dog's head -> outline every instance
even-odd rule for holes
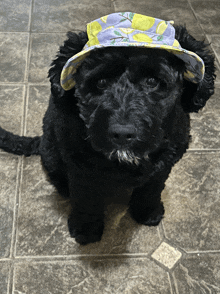
[[[184,79],[185,65],[183,61],[167,51],[158,49],[128,48],[106,48],[93,50],[83,62],[74,75],[75,87],[69,91],[64,91],[61,87],[59,81],[61,70],[68,58],[75,53],[71,47],[71,38],[79,38],[77,44],[80,52],[87,38],[82,34],[80,38],[70,34],[67,46],[62,47],[57,59],[53,63],[49,74],[52,85],[52,91],[54,102],[60,107],[64,105],[70,109],[70,103],[78,106],[79,116],[83,121],[86,131],[85,139],[90,143],[93,149],[102,153],[111,160],[117,160],[128,163],[137,164],[142,160],[147,158],[149,153],[158,149],[165,139],[169,118],[176,111],[188,112],[197,111],[204,106],[209,97],[213,94],[214,84],[214,72],[213,57],[206,51],[204,43],[197,41],[190,36],[190,40],[193,44],[194,50],[186,48],[195,52],[197,47],[198,54],[204,59],[206,67],[205,77],[200,84],[194,84]],[[180,27],[178,32],[180,44],[182,38],[186,44],[188,33],[184,28]],[[63,53],[66,49],[66,59]],[[80,41],[84,38],[84,42]]]
[[[164,120],[173,110],[176,103],[180,103],[183,86],[183,81],[184,63],[172,54],[162,50],[158,50],[134,48],[107,48],[103,49],[94,50],[91,54],[83,63],[75,75],[74,78],[76,82],[75,91],[75,96],[78,100],[78,106],[80,110],[80,116],[84,123],[87,129],[87,139],[91,144],[94,149],[103,153],[110,159],[118,159],[122,161],[138,164],[139,159],[146,158],[151,150],[156,150],[160,144],[164,136]]]

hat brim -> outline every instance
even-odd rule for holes
[[[177,57],[184,61],[186,66],[186,70],[184,74],[184,78],[194,83],[198,83],[204,78],[205,68],[203,60],[195,53],[184,49],[180,47],[171,46],[152,43],[138,42],[118,42],[113,45],[110,43],[93,45],[93,46],[85,48],[83,50],[76,54],[67,61],[62,71],[60,81],[62,88],[67,91],[71,89],[75,86],[75,82],[73,76],[76,72],[78,68],[84,60],[90,53],[92,50],[100,48],[111,47],[134,47],[151,48],[156,49],[165,50],[173,54]]]

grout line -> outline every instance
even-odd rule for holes
[[[8,277],[8,284],[7,286],[8,290],[7,288],[8,292],[6,293],[13,293],[12,290],[14,286],[14,281],[13,283],[14,279],[14,263],[11,263]]]
[[[63,30],[59,31],[33,31],[29,30],[25,31],[0,31],[0,34],[29,34],[27,33],[36,34],[42,35],[47,34],[67,34],[68,31],[75,32],[77,33],[85,31],[85,30],[80,29],[76,29],[70,30],[66,29],[68,30],[62,31]]]
[[[16,244],[17,225],[18,216],[18,212],[20,193],[20,188],[22,179],[21,179],[22,161],[22,157],[20,157],[18,158],[17,175],[16,180],[15,197],[14,212],[13,219],[12,236],[10,252],[10,258],[13,259],[15,258],[15,253],[14,255]]]
[[[33,5],[33,1],[35,0],[32,0],[31,3],[29,12],[29,16],[28,31],[28,40],[27,55],[25,69],[24,81],[27,82],[28,82],[28,76],[30,64],[31,50],[32,43],[31,34],[31,27],[32,19]]]
[[[198,255],[202,254],[201,255],[209,253],[210,254],[219,254],[220,252],[220,250],[211,250],[197,251],[189,251],[185,250],[186,255],[187,254],[193,255],[197,255],[200,254]]]
[[[30,64],[31,53],[31,49],[32,43],[31,35],[29,32],[28,37],[27,53],[26,60],[25,68],[24,79],[24,83],[28,83],[28,76]]]
[[[198,152],[203,153],[210,153],[215,152],[219,153],[220,151],[220,149],[187,149],[186,153],[191,152],[189,153],[194,153]]]
[[[28,31],[31,32],[32,18],[34,6],[34,0],[31,0],[31,2],[29,14],[29,20],[28,27]]]
[[[176,292],[175,293],[175,294],[179,294],[177,282],[177,280],[176,280],[174,272],[172,273],[171,274],[172,279],[174,286]]]
[[[27,85],[23,85],[24,89],[22,90],[24,91],[23,94],[23,104],[22,111],[21,124],[20,135],[22,136],[24,134],[24,130],[25,116],[26,101],[27,91]]]
[[[151,255],[155,250],[155,248],[152,252],[148,253],[129,253],[107,254],[86,254],[64,255],[56,255],[38,256],[40,255],[34,256],[15,256],[14,262],[18,263],[27,261],[30,262],[36,262],[40,263],[53,262],[62,262],[67,261],[84,260],[85,258],[88,260],[92,259],[93,260],[100,260],[100,258],[106,259],[131,258],[129,259],[143,258],[148,259],[152,256]],[[169,242],[170,241],[165,241],[173,247],[178,248],[179,251],[186,254],[195,255],[215,254],[219,254],[220,250],[210,250],[202,251],[190,252],[183,250]],[[161,243],[164,242],[163,240]]]
[[[115,13],[116,11],[116,5],[115,0],[111,0],[113,7]]]
[[[0,86],[16,86],[23,85],[27,85],[27,82],[10,82],[12,83],[8,82],[0,82]],[[48,79],[48,82],[36,83],[32,82],[28,82],[28,85],[33,86],[49,86],[50,84]]]
[[[167,272],[169,284],[170,284],[171,294],[176,294],[175,288],[175,284],[174,286],[175,282],[174,283],[173,278],[170,273],[171,272]]]
[[[2,259],[5,260],[9,260],[10,264],[10,268],[8,278],[8,283],[7,287],[8,289],[8,293],[12,293],[12,291],[14,283],[14,270],[15,258],[16,242],[17,236],[16,238],[17,232],[18,210],[19,205],[19,201],[21,178],[21,172],[22,160],[21,156],[18,160],[18,162],[16,174],[17,174],[16,179],[15,197],[14,206],[13,217],[13,221],[11,239],[11,243],[9,259]],[[1,262],[1,258],[0,260]]]
[[[25,261],[32,262],[40,263],[55,262],[59,262],[70,261],[68,262],[75,261],[89,260],[93,260],[108,259],[122,259],[126,258],[135,259],[143,259],[141,258],[149,259],[149,253],[120,253],[116,254],[85,254],[65,255],[61,255],[41,256],[19,256],[15,257],[15,262],[18,263],[27,262]]]
[[[27,86],[26,95],[25,103],[26,102],[24,107],[23,118],[24,116],[23,129],[23,135],[26,135],[27,123],[28,110],[29,100],[29,93],[30,89],[28,84]]]

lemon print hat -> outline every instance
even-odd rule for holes
[[[175,29],[173,26],[173,21],[167,21],[139,14],[128,12],[123,12],[121,13],[114,13],[100,18],[88,24],[87,27],[88,41],[82,50],[69,59],[62,70],[61,77],[61,86],[67,91],[74,87],[75,83],[73,76],[77,69],[81,64],[84,59],[88,56],[93,49],[108,47],[121,47],[132,46],[167,50],[185,62],[186,70],[184,74],[184,78],[194,83],[198,83],[203,79],[205,70],[204,62],[198,55],[193,52],[183,49],[175,38]]]

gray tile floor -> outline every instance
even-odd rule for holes
[[[52,186],[47,182],[38,157],[25,158],[9,155],[0,150],[0,293],[31,294],[116,293],[135,294],[139,293],[148,294],[164,293],[181,294],[205,294],[220,293],[220,135],[220,80],[218,74],[215,94],[201,113],[192,115],[192,132],[193,140],[186,155],[173,169],[162,195],[166,211],[164,220],[157,228],[151,228],[137,225],[130,217],[124,204],[109,205],[106,215],[106,228],[102,242],[81,247],[69,235],[66,222],[69,209],[69,204],[58,196]],[[196,38],[208,40],[216,57],[216,65],[219,71],[220,57],[220,0],[95,0],[91,1],[87,0],[0,0],[0,125],[5,128],[18,134],[35,135],[41,134],[42,118],[47,106],[49,94],[49,83],[47,79],[47,72],[52,59],[65,38],[66,31],[70,30],[79,31],[85,28],[86,23],[98,17],[117,11],[131,11],[169,20],[173,19],[176,24],[186,24],[187,28]]]

